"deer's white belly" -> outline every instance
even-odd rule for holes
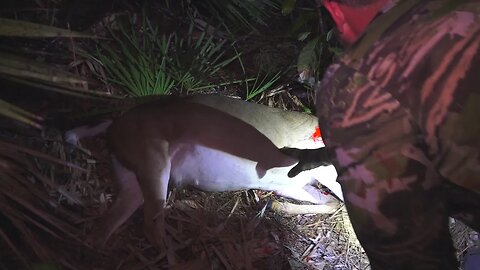
[[[298,176],[290,179],[287,175],[288,171],[294,166],[274,168],[267,171],[263,176],[259,176],[257,172],[257,162],[238,157],[224,152],[199,145],[182,144],[175,153],[172,158],[171,181],[176,185],[191,185],[202,190],[209,191],[230,191],[248,189],[275,190],[281,186],[290,185],[303,186],[314,180],[304,172]]]

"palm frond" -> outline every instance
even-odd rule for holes
[[[5,101],[0,99],[0,115],[1,115],[26,124],[34,127],[38,129],[42,129],[41,121],[43,121],[43,118],[18,107]]]
[[[47,90],[64,93],[64,94],[88,97],[112,97],[111,95],[97,91],[88,90],[88,81],[74,74],[57,67],[21,56],[17,55],[0,52],[0,77],[9,80],[26,85],[33,86]]]
[[[242,29],[257,31],[256,25],[267,25],[267,21],[270,16],[280,9],[280,1],[270,0],[252,1],[230,0],[226,0],[224,1],[202,1],[194,2],[193,5],[198,5],[196,9],[201,15],[203,10],[204,15],[211,20],[214,25],[218,24],[223,26],[230,32],[235,32]]]
[[[112,44],[100,44],[97,51],[96,56],[92,56],[91,59],[97,59],[103,66],[107,72],[109,81],[123,86],[128,93],[133,96],[158,95],[165,95],[170,93],[175,84],[173,79],[167,70],[167,60],[164,53],[169,50],[169,39],[157,36],[158,30],[158,26],[153,25],[145,16],[142,22],[143,31],[138,38],[136,32],[133,28],[133,20],[128,26],[120,25],[118,33],[109,28],[109,31],[113,39]]]
[[[66,267],[71,268],[71,264],[56,257],[60,254],[65,253],[63,249],[57,245],[48,244],[53,242],[66,244],[76,242],[78,246],[82,241],[78,238],[79,230],[72,224],[77,224],[82,220],[75,213],[65,208],[58,200],[51,196],[50,192],[62,194],[71,204],[80,206],[85,203],[73,192],[66,189],[64,185],[59,185],[43,172],[39,162],[48,161],[50,165],[55,164],[80,169],[76,166],[65,162],[58,158],[37,150],[0,140],[0,217],[2,221],[2,228],[0,228],[0,245],[7,246],[23,267],[28,270],[33,267],[32,257],[36,257],[40,261],[46,262],[54,260]],[[13,232],[16,237],[11,237]]]
[[[172,68],[172,72],[181,84],[180,87],[182,90],[193,91],[204,87],[207,83],[207,79],[209,80],[216,75],[216,73],[240,57],[241,53],[236,53],[232,56],[226,57],[226,40],[218,40],[213,37],[208,35],[204,32],[199,35],[194,41],[193,37],[193,25],[191,25],[186,39],[180,38],[175,33],[173,40],[172,51],[181,53],[174,53],[172,57],[174,58]]]
[[[224,40],[218,40],[204,33],[194,38],[193,25],[190,26],[189,31],[186,37],[181,37],[176,33],[168,35],[158,35],[158,26],[154,25],[144,14],[142,22],[143,33],[139,33],[129,25],[121,25],[118,31],[109,30],[114,42],[110,44],[101,44],[97,52],[97,56],[90,59],[97,59],[103,65],[107,72],[109,81],[120,85],[126,89],[129,94],[134,96],[155,95],[163,95],[170,94],[175,87],[180,91],[193,91],[204,87],[211,78],[215,76],[217,72],[238,58],[239,54],[226,57]],[[129,24],[133,24],[132,18]]]
[[[94,36],[77,32],[66,29],[59,28],[51,26],[40,24],[24,21],[8,19],[4,18],[0,18],[0,36],[22,37],[35,38],[55,38],[59,37],[80,38],[97,38]]]

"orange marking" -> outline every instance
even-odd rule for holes
[[[322,141],[321,132],[319,127],[318,126],[315,128],[315,132],[314,132],[311,137],[314,142],[317,142]]]

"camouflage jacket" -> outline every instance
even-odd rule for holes
[[[342,187],[348,212],[357,235],[368,255],[373,269],[455,269],[457,264],[448,230],[448,215],[462,215],[467,223],[478,230],[480,226],[480,14],[480,1],[437,0],[427,1],[404,0],[375,20],[360,40],[350,48],[338,62],[329,67],[317,91],[317,114],[325,143],[332,151]]]

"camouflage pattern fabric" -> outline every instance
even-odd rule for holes
[[[370,260],[372,269],[459,269],[448,228],[448,216],[456,216],[476,230],[480,230],[480,1],[409,1],[405,0],[376,19],[359,42],[352,46],[338,62],[329,68],[317,90],[317,114],[325,143],[330,148],[334,164],[338,170],[348,212],[356,233]]]

